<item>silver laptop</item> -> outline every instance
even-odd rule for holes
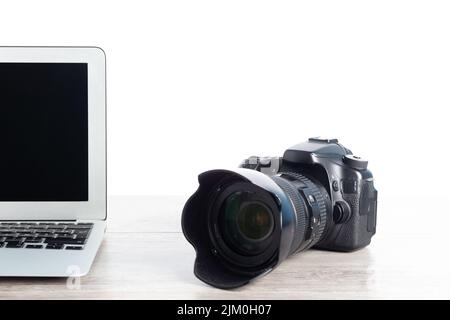
[[[0,47],[0,276],[26,276],[49,277],[81,276],[88,273],[100,246],[106,227],[106,194],[105,55],[101,49],[90,47]]]

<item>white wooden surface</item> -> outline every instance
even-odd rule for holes
[[[432,219],[429,201],[416,202],[412,199],[385,199],[379,205],[379,216],[378,233],[369,247],[354,253],[337,253],[311,250],[286,260],[270,274],[240,289],[225,291],[207,286],[195,278],[192,272],[195,251],[185,240],[181,232],[180,215],[185,197],[134,197],[124,196],[110,198],[109,230],[89,276],[81,278],[79,283],[64,279],[0,278],[0,298],[123,299],[216,299],[305,299],[324,298],[328,299],[351,298],[450,298],[450,243],[446,236],[448,226]]]

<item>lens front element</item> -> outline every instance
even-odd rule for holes
[[[243,236],[251,240],[261,240],[265,239],[269,235],[273,228],[273,219],[267,208],[261,204],[257,203],[247,203],[242,205],[239,211],[237,219],[239,230]]]
[[[274,228],[274,218],[272,213],[268,206],[256,199],[252,193],[243,191],[237,191],[228,196],[222,205],[220,217],[220,228],[222,235],[224,241],[237,252],[246,255],[256,255],[262,252],[267,248],[268,244],[265,240],[267,240],[273,232]]]

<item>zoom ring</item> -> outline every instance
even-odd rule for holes
[[[290,247],[289,254],[291,254],[297,250],[300,246],[304,239],[306,227],[306,216],[307,218],[306,208],[302,199],[297,189],[291,184],[280,176],[271,176],[272,180],[274,180],[281,189],[286,193],[292,204],[296,215],[295,219],[296,223],[294,238]]]
[[[321,238],[325,229],[327,216],[326,203],[323,194],[313,181],[306,177],[300,174],[291,172],[284,172],[281,174],[287,175],[301,182],[306,185],[312,195],[314,196],[317,206],[316,208],[312,208],[313,212],[317,210],[319,217],[319,224],[314,232],[309,241],[299,246],[297,250],[294,251],[298,252],[303,251],[308,249],[315,245]],[[312,228],[313,225],[311,219],[313,217],[309,217],[307,227]]]

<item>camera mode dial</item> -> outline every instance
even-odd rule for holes
[[[368,161],[361,158],[357,156],[351,155],[345,155],[343,158],[343,162],[347,165],[355,169],[359,170],[363,170],[367,169],[368,163]]]

